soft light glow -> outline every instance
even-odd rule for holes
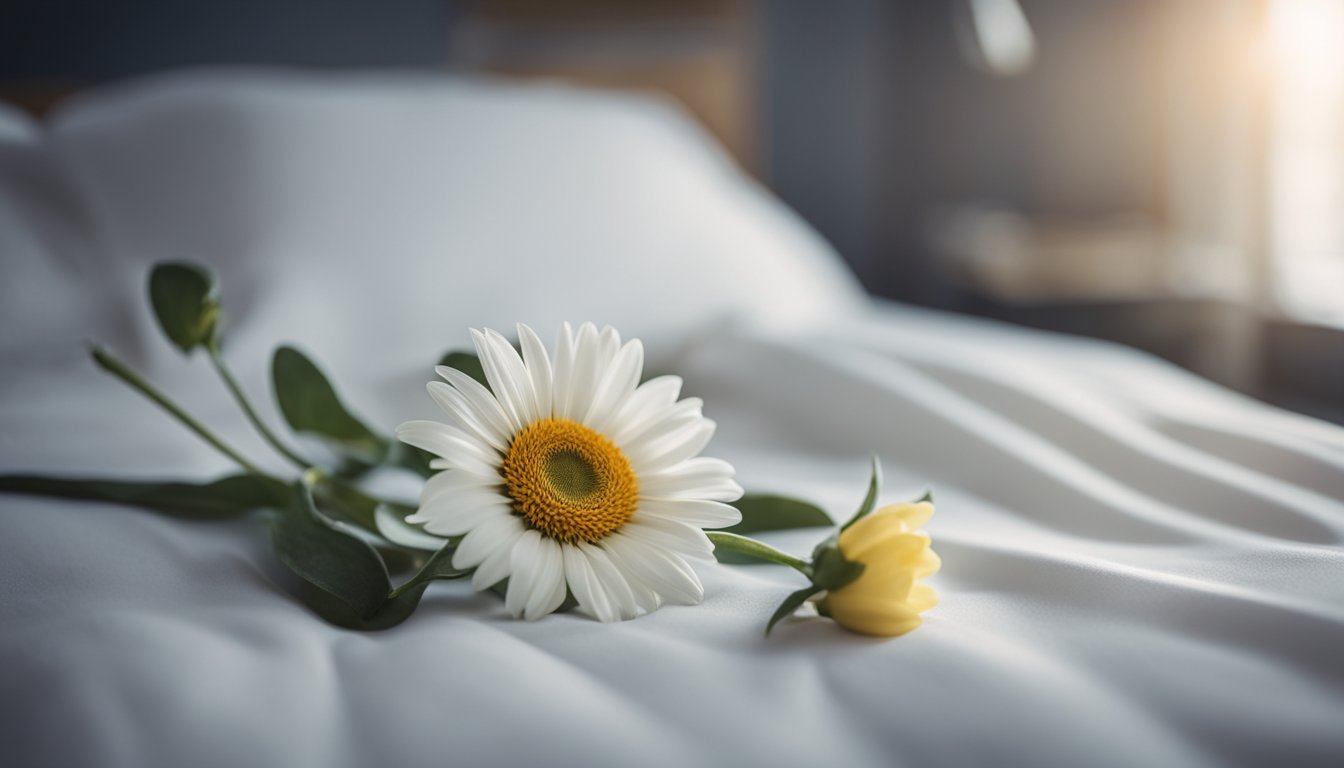
[[[1337,0],[1274,0],[1270,7],[1269,25],[1272,66],[1270,166],[1270,239],[1273,259],[1271,271],[1278,301],[1288,312],[1344,322],[1344,3]]]
[[[970,7],[972,24],[977,45],[986,67],[996,75],[1008,76],[1022,73],[1030,67],[1035,57],[1035,41],[1034,36],[1021,7],[1016,0],[971,0]]]
[[[1336,0],[1273,0],[1269,19],[1271,44],[1276,65],[1284,76],[1295,84],[1314,84],[1331,85],[1340,82],[1344,67],[1344,4]]]

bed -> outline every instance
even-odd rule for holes
[[[644,339],[652,369],[679,373],[719,425],[711,452],[735,463],[743,486],[808,498],[839,518],[858,505],[872,452],[884,461],[887,501],[935,490],[939,513],[928,527],[945,567],[932,581],[943,597],[919,630],[895,640],[866,639],[804,614],[763,637],[763,622],[796,580],[782,567],[698,565],[706,600],[608,626],[571,613],[514,622],[496,597],[460,583],[434,585],[411,621],[381,633],[335,629],[295,600],[256,520],[185,523],[129,507],[0,496],[0,763],[7,765],[199,766],[536,765],[1115,765],[1340,764],[1344,751],[1344,429],[1253,402],[1130,349],[869,299],[826,243],[727,158],[675,107],[651,97],[425,75],[216,68],[158,76],[81,94],[41,122],[0,108],[0,472],[210,478],[227,470],[223,460],[88,362],[85,339],[107,343],[251,455],[268,457],[201,360],[187,360],[163,343],[142,297],[154,261],[192,259],[218,271],[225,297],[226,353],[271,420],[266,364],[277,343],[298,344],[336,378],[356,412],[384,428],[435,412],[423,389],[441,352],[469,345],[468,328],[592,320]],[[775,546],[804,553],[821,531],[771,533]]]

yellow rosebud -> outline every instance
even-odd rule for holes
[[[935,510],[931,502],[919,502],[890,505],[860,519],[839,535],[838,544],[841,554],[846,560],[864,564],[864,570],[856,580],[829,592],[820,604],[822,611],[841,625],[853,631],[876,636],[897,636],[913,630],[921,624],[920,613],[937,605],[937,594],[931,587],[915,581],[937,572],[942,562],[931,548],[928,534],[916,531],[929,520]]]

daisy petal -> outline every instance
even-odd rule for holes
[[[542,549],[542,535],[534,529],[529,529],[523,533],[513,548],[511,554],[511,573],[506,594],[505,603],[507,611],[515,618],[521,618],[537,583],[540,572],[537,565]]]
[[[461,431],[448,425],[430,421],[409,421],[399,426],[396,431],[397,438],[403,442],[431,453],[446,460],[455,466],[486,476],[498,468],[502,458],[492,448]]]
[[[375,524],[380,534],[390,542],[406,547],[427,551],[437,551],[450,541],[446,538],[430,535],[406,523],[386,505],[380,504],[374,509]]]
[[[509,576],[511,572],[511,557],[514,546],[527,529],[518,517],[510,517],[514,522],[514,527],[506,532],[500,540],[500,546],[483,560],[472,575],[472,586],[477,591],[488,589]]]
[[[676,521],[702,528],[720,528],[734,526],[741,521],[741,513],[734,507],[725,503],[700,499],[656,499],[646,498],[640,500],[638,516],[653,516]]]
[[[665,477],[640,477],[640,493],[662,499],[709,499],[715,502],[735,502],[742,497],[742,486],[727,477],[717,480],[705,480],[699,483],[689,483],[682,480]]]
[[[622,533],[651,545],[668,549],[686,556],[707,561],[714,561],[713,545],[701,529],[679,521],[650,515],[636,515],[634,519],[625,524],[621,529]]]
[[[492,476],[482,475],[459,469],[448,469],[436,473],[427,480],[421,492],[420,501],[422,505],[439,496],[448,493],[455,494],[468,489],[492,489],[500,486],[501,480],[497,473],[492,473]]]
[[[552,383],[552,416],[559,418],[568,418],[569,408],[569,394],[572,389],[575,358],[575,342],[574,335],[569,323],[564,323],[557,338]]]
[[[561,547],[565,573],[565,579],[581,608],[602,622],[611,622],[620,619],[619,610],[600,583],[586,554],[577,546],[566,545]]]
[[[586,558],[596,579],[596,586],[604,592],[620,619],[631,619],[638,615],[638,604],[628,581],[621,571],[611,559],[607,552],[599,547],[585,542],[580,542],[577,546]]]
[[[623,445],[631,438],[658,421],[669,407],[674,405],[679,394],[683,383],[681,377],[670,375],[656,377],[639,385],[618,410],[610,429],[610,438],[619,445]]]
[[[550,418],[552,411],[552,385],[553,375],[551,365],[544,346],[538,336],[529,326],[520,323],[517,327],[525,367],[531,380],[535,399],[535,411],[538,418]]]
[[[604,375],[583,422],[590,427],[598,431],[604,431],[620,407],[633,393],[638,385],[643,368],[644,354],[642,343],[638,340],[632,340],[620,349]]]
[[[464,394],[444,382],[432,381],[427,384],[427,389],[431,397],[454,421],[464,431],[477,436],[501,452],[507,450],[509,433],[494,425],[477,413]]]
[[[614,534],[608,539],[614,539],[613,547],[620,552],[625,566],[630,570],[647,586],[663,598],[680,604],[691,605],[700,603],[704,597],[703,587],[696,573],[678,556],[621,534]]]
[[[511,427],[516,431],[531,422],[531,406],[532,400],[530,380],[526,382],[526,393],[519,378],[526,378],[522,371],[522,365],[511,345],[504,341],[502,347],[492,338],[493,331],[483,332],[472,328],[471,333],[478,355],[491,390],[510,420]],[[514,370],[514,362],[518,370]]]
[[[626,435],[622,447],[633,452],[644,446],[653,445],[683,429],[704,419],[702,412],[703,402],[698,398],[687,398],[666,409],[654,420],[649,421],[644,429]]]
[[[641,493],[649,497],[668,498],[696,498],[723,501],[734,501],[742,496],[742,488],[733,480],[734,468],[723,460],[707,457],[696,457],[659,471],[640,475]]]
[[[564,566],[561,545],[552,539],[543,537],[540,544],[539,556],[533,564],[536,571],[533,582],[533,587],[524,607],[523,617],[530,621],[538,619],[555,611],[563,602],[566,595],[566,586]]]
[[[608,536],[602,542],[602,546],[613,564],[620,570],[632,593],[637,613],[647,614],[657,610],[662,604],[662,597],[646,583],[630,563],[632,556],[625,544],[628,542],[615,536]]]
[[[486,329],[485,334],[495,350],[495,359],[502,371],[512,381],[518,402],[519,410],[525,425],[541,417],[531,375],[519,353],[503,335],[491,329]]]
[[[642,614],[648,614],[657,610],[663,603],[661,596],[655,591],[646,585],[637,577],[632,574],[627,574],[627,580],[633,593],[637,609]]]
[[[498,432],[507,441],[514,431],[505,412],[492,392],[473,378],[462,371],[444,366],[437,366],[435,370],[437,374],[446,380],[464,396],[477,414],[490,428]]]
[[[598,335],[598,359],[599,371],[606,371],[610,366],[621,346],[620,334],[612,326],[605,326]]]
[[[599,343],[596,328],[590,323],[584,323],[579,329],[574,342],[574,348],[564,404],[555,402],[555,411],[557,416],[580,422],[586,414],[592,398],[592,392],[600,372]]]
[[[468,533],[459,544],[452,558],[453,567],[462,570],[478,566],[491,554],[505,545],[522,522],[514,516],[506,514],[490,517]]]
[[[684,427],[651,445],[645,444],[638,445],[638,451],[633,448],[627,453],[632,467],[639,474],[656,471],[670,467],[680,462],[695,456],[706,447],[713,435],[717,425],[712,419],[702,419],[695,423]]]
[[[422,506],[416,514],[408,517],[406,521],[423,525],[427,532],[440,536],[460,536],[470,532],[486,521],[497,516],[512,517],[512,506],[506,503],[463,502],[453,498],[440,497],[430,504]]]

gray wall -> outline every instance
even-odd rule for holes
[[[55,79],[83,82],[98,81],[183,65],[245,62],[321,66],[435,66],[443,61],[450,3],[442,0],[119,0],[0,0],[0,80]]]

